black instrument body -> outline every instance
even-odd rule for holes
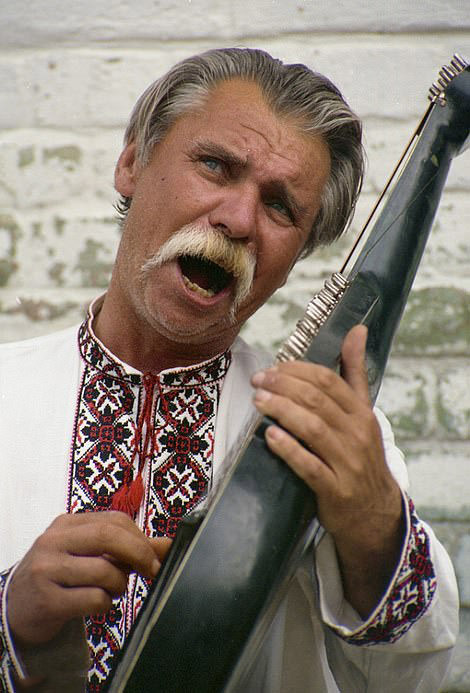
[[[304,553],[310,544],[315,521],[315,501],[313,493],[265,446],[263,434],[268,421],[263,420],[230,472],[204,518],[191,533],[190,523],[183,523],[182,533],[194,534],[182,556],[176,543],[169,569],[162,571],[135,626],[109,688],[109,692],[210,693],[233,690],[239,684]],[[366,322],[370,328],[367,349],[371,397],[375,401],[393,338],[427,240],[452,158],[462,149],[470,131],[470,70],[468,66],[446,89],[446,105],[434,104],[429,113],[416,147],[348,277],[350,286],[308,350],[307,359],[335,368],[338,362],[341,344],[346,333],[355,323]]]

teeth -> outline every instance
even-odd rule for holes
[[[209,297],[209,298],[214,296],[214,291],[209,289],[207,290],[192,282],[183,274],[183,279],[186,286],[191,290],[205,297]]]

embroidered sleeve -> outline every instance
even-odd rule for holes
[[[9,631],[6,615],[6,591],[9,581],[14,569],[12,568],[0,573],[0,693],[14,693],[13,676],[14,670],[18,667],[17,672],[21,677],[23,673],[16,658]]]
[[[351,644],[358,645],[372,645],[394,642],[404,635],[411,627],[429,608],[436,590],[436,577],[431,559],[429,538],[425,527],[417,515],[411,499],[407,498],[408,532],[401,559],[389,588],[376,609],[362,626],[348,636],[338,631],[338,635]]]

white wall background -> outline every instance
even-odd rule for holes
[[[114,220],[112,175],[128,113],[143,89],[177,60],[210,47],[229,45],[261,47],[288,61],[302,61],[333,79],[364,121],[370,169],[352,231],[357,231],[426,107],[427,91],[441,66],[457,51],[470,60],[470,0],[394,0],[317,0],[142,0],[137,4],[125,0],[0,0],[0,342],[51,331],[79,320],[88,301],[105,288],[119,236]],[[454,558],[461,591],[461,638],[445,691],[470,691],[470,384],[468,355],[470,347],[470,153],[466,153],[454,162],[429,246],[415,283],[415,289],[396,343],[380,402],[393,422],[401,445],[407,452],[414,496],[421,513],[430,520]],[[271,348],[287,335],[307,301],[329,272],[340,268],[351,240],[299,265],[290,283],[247,327],[245,337]]]

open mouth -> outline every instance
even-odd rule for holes
[[[234,278],[232,274],[219,265],[207,259],[184,254],[177,259],[180,267],[185,285],[192,291],[209,298],[214,296],[222,291],[230,285]]]

